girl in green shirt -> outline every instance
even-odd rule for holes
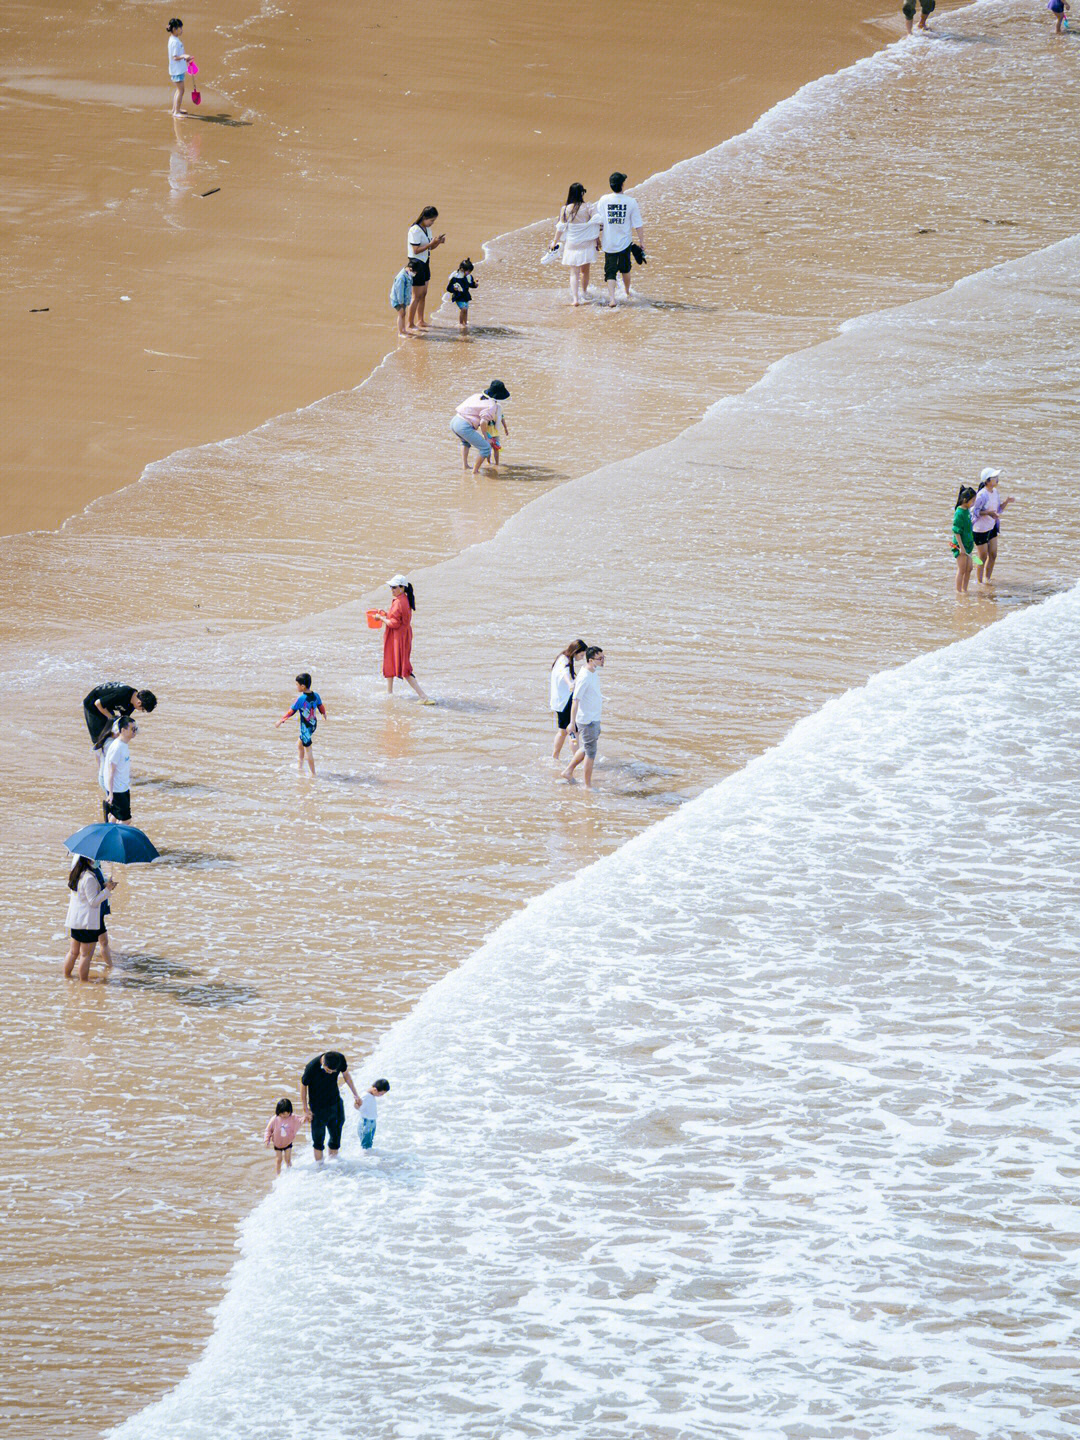
[[[957,498],[952,527],[952,549],[957,561],[957,568],[955,584],[958,594],[967,592],[973,566],[974,538],[970,510],[977,493],[973,487],[961,486]]]

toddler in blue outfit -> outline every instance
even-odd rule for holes
[[[478,287],[478,283],[473,277],[473,262],[467,257],[460,262],[458,269],[450,277],[445,292],[450,294],[459,311],[459,325],[462,330],[468,329],[468,314],[471,295],[471,291]]]

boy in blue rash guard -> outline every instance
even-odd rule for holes
[[[296,676],[296,683],[299,693],[291,706],[276,723],[276,727],[280,727],[294,714],[299,715],[298,768],[302,774],[306,754],[312,777],[316,774],[312,745],[315,730],[317,726],[319,712],[326,719],[327,713],[320,695],[311,688],[312,683],[310,673],[302,672]]]

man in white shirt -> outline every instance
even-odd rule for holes
[[[119,734],[105,746],[100,780],[107,796],[103,804],[103,816],[106,823],[113,819],[126,823],[130,822],[131,816],[130,798],[131,768],[129,741],[138,732],[133,717],[127,716],[120,721]]]
[[[585,653],[586,664],[576,677],[571,708],[570,732],[577,735],[580,743],[568,767],[563,773],[563,778],[571,779],[577,766],[584,761],[584,779],[586,788],[590,788],[601,725],[602,696],[598,672],[604,663],[604,652],[599,646],[589,646]]]
[[[623,194],[623,187],[627,177],[619,171],[609,176],[611,190],[597,202],[593,219],[602,223],[601,243],[605,259],[605,280],[607,284],[609,306],[616,305],[616,277],[621,274],[626,298],[630,298],[631,284],[631,247],[636,243],[640,252],[639,260],[644,261],[644,239],[643,220],[638,203],[634,197]]]

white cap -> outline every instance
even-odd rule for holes
[[[404,588],[408,586],[409,582],[406,576],[399,573],[390,579],[387,583],[390,588]]]
[[[985,484],[988,480],[996,478],[1000,476],[1001,470],[993,467],[987,466],[982,471],[980,475],[980,483]]]

